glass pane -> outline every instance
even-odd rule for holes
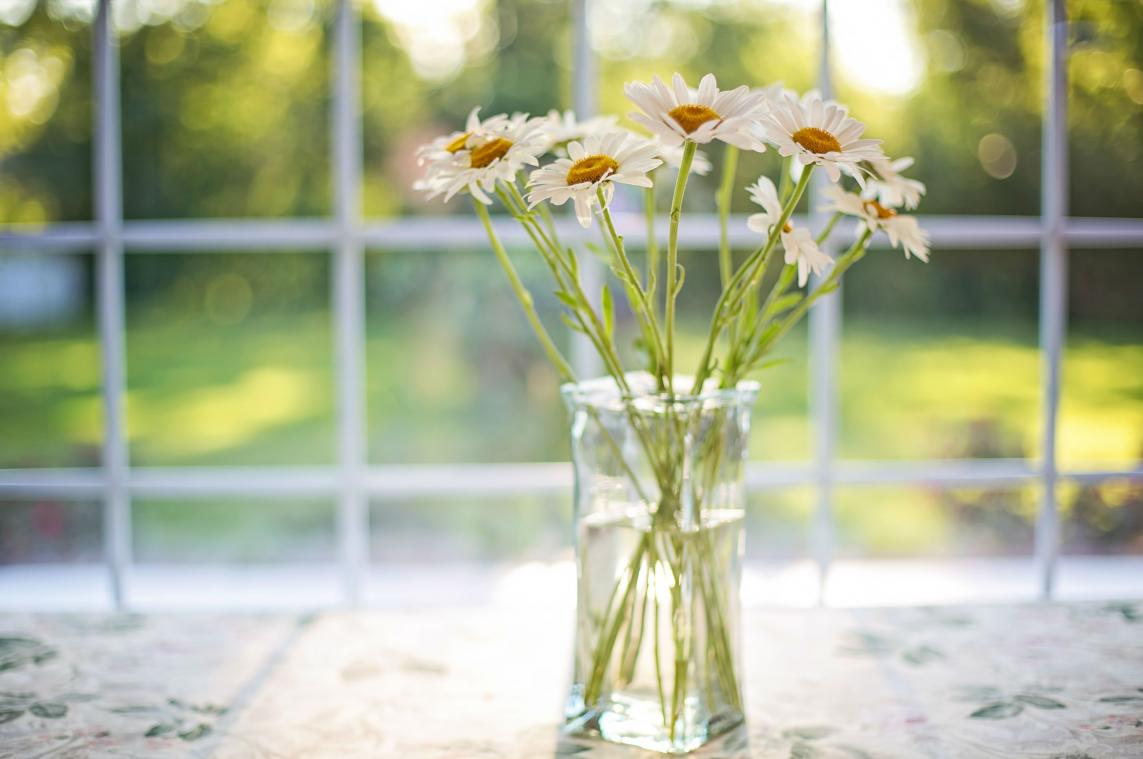
[[[372,567],[369,595],[371,602],[424,605],[485,603],[569,606],[574,603],[575,573],[573,561],[570,493],[547,496],[513,496],[493,498],[445,498],[373,503],[371,507],[370,534]]]
[[[1113,0],[1074,0],[1068,3],[1070,40],[1068,65],[1068,102],[1070,213],[1076,216],[1137,217],[1141,215],[1139,200],[1143,193],[1143,57],[1137,42],[1143,34],[1143,15],[1138,4]]]
[[[91,297],[93,256],[85,254],[60,254],[40,252],[0,253],[0,384],[0,468],[91,466],[100,462],[102,412],[100,397],[100,358]]]
[[[750,492],[747,499],[745,554],[748,559],[760,559],[764,560],[800,558],[810,555],[811,526],[815,500],[814,489],[807,487],[783,489],[769,489]]]
[[[410,189],[419,172],[414,155],[417,146],[460,127],[471,108],[482,105],[482,114],[521,111],[539,115],[570,104],[570,50],[567,3],[559,0],[505,0],[495,3],[459,2],[442,5],[374,0],[364,8],[362,85],[364,156],[364,213],[372,218],[412,214],[471,213],[464,197],[443,205],[439,200],[426,202]]]
[[[329,308],[328,260],[324,253],[256,253],[129,254],[126,260],[128,311],[127,358],[128,418],[132,463],[142,465],[258,465],[321,464],[333,461],[332,347]]]
[[[867,136],[883,138],[889,155],[916,157],[911,175],[927,183],[928,194],[921,208],[925,214],[1035,214],[1039,213],[1043,51],[1042,3],[1019,0],[961,3],[938,0],[882,0],[874,5],[856,2],[830,4],[837,97],[867,126]]]
[[[0,5],[0,166],[0,224],[83,220],[92,219],[91,136],[91,14],[94,4],[49,2],[32,0],[8,0]]]
[[[128,218],[292,216],[328,213],[330,206],[329,90],[330,60],[325,30],[333,3],[286,0],[191,0],[175,3],[118,3],[116,18],[121,33],[122,127],[124,146],[124,210]]]
[[[102,560],[102,507],[97,501],[66,501],[49,498],[23,500],[0,500],[0,565],[55,563],[90,563]]]
[[[1057,595],[1062,598],[1099,598],[1122,599],[1138,596],[1139,578],[1143,576],[1143,483],[1122,479],[1112,479],[1095,484],[1063,483],[1059,489],[1062,531],[1061,557],[1057,569]]]
[[[133,504],[134,557],[138,562],[148,564],[236,564],[293,563],[332,561],[335,555],[334,510],[332,503],[319,500],[214,498],[186,500],[140,500]]]
[[[935,251],[929,264],[903,260],[899,251],[875,250],[848,274],[842,300],[845,316],[839,373],[841,400],[840,455],[851,458],[1018,458],[1038,456],[1040,396],[1040,363],[1037,332],[1038,256],[1031,251]]]
[[[567,459],[566,419],[558,393],[559,379],[527,324],[507,282],[490,251],[376,252],[367,257],[368,300],[367,346],[370,461],[388,463],[419,462],[551,461]],[[558,320],[559,305],[548,286],[549,274],[534,250],[509,251],[536,300],[538,310],[567,356],[566,331]]]
[[[954,558],[1027,556],[1032,554],[1035,516],[1038,505],[1038,489],[1031,487],[1002,487],[942,489],[896,486],[892,487],[848,487],[837,490],[834,508],[839,556],[873,558],[908,557],[947,557]]]
[[[1068,333],[1064,352],[1058,443],[1059,462],[1063,468],[1109,468],[1138,466],[1143,454],[1143,301],[1139,298],[1138,283],[1143,280],[1143,250],[1073,250],[1069,257]]]

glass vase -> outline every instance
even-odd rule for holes
[[[757,383],[745,382],[732,389],[709,388],[698,395],[683,396],[659,390],[650,374],[627,374],[622,392],[611,378],[564,386],[563,394],[571,419],[571,440],[575,479],[577,602],[573,679],[566,707],[565,731],[576,736],[591,736],[665,753],[686,753],[743,722],[739,624],[744,505],[743,476]],[[690,378],[679,377],[672,384],[690,390]]]

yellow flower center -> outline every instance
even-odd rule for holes
[[[684,104],[671,109],[667,114],[673,119],[689,134],[693,132],[703,124],[709,121],[722,119],[720,115],[712,109],[706,106],[698,104]]]
[[[470,155],[470,167],[475,168],[485,168],[505,155],[514,144],[505,138],[496,138],[473,149]]]
[[[587,182],[593,183],[598,181],[609,173],[618,171],[619,167],[618,163],[609,156],[600,154],[587,156],[575,162],[568,171],[566,181],[569,186]]]
[[[791,233],[793,229],[792,225],[788,222],[786,222],[783,227],[783,232],[789,234],[787,233]]]
[[[874,214],[880,219],[889,219],[897,214],[894,210],[886,208],[875,200],[865,200],[863,204],[868,213]]]
[[[803,127],[792,134],[792,140],[813,153],[822,154],[829,152],[842,152],[842,147],[836,137],[827,131],[814,127]]]
[[[466,133],[461,134],[446,146],[446,150],[450,153],[454,153],[458,152],[466,147],[466,142],[471,133]]]

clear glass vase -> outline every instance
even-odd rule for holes
[[[573,680],[566,708],[565,731],[668,753],[686,753],[744,721],[739,642],[739,592],[743,543],[743,475],[749,437],[750,416],[758,385],[747,381],[732,389],[706,388],[700,395],[682,396],[659,392],[650,374],[629,373],[624,393],[611,378],[564,386],[563,394],[571,416],[572,457],[575,469],[575,512],[578,589]],[[675,388],[691,388],[689,377],[675,379]]]

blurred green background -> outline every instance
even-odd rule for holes
[[[124,213],[128,220],[323,216],[330,214],[329,127],[332,5],[324,0],[124,0],[115,4],[121,62]],[[131,249],[126,257],[128,421],[131,463],[143,466],[323,465],[335,461],[329,251],[163,253]],[[1039,456],[1038,255],[1032,250],[937,250],[927,267],[878,250],[847,279],[840,367],[840,456],[853,459],[1032,458]],[[1039,210],[1043,59],[1042,0],[880,0],[834,4],[836,92],[892,155],[913,155],[929,189],[924,214],[1035,216]],[[568,455],[555,375],[542,358],[481,239],[462,250],[369,250],[366,260],[368,452],[371,463],[555,461]],[[571,101],[570,21],[566,2],[537,0],[374,1],[362,4],[363,212],[368,219],[470,214],[465,202],[427,204],[412,192],[415,146],[461,123],[468,110],[543,112]],[[35,253],[7,248],[0,257],[0,467],[98,466],[101,423],[90,253]],[[10,0],[0,6],[0,225],[92,220],[90,4]],[[712,70],[723,84],[813,86],[818,58],[819,6],[809,0],[592,3],[588,29],[599,61],[601,110],[625,115],[622,82],[680,70],[692,79]],[[1060,424],[1060,462],[1067,469],[1131,468],[1143,458],[1143,250],[1071,250],[1069,315]],[[1069,207],[1074,216],[1139,217],[1143,202],[1143,3],[1070,0]],[[859,556],[1028,554],[1038,492],[1033,489],[850,488],[836,502],[842,552]],[[250,503],[206,500],[135,503],[135,550],[141,561],[286,561],[330,558],[334,550],[331,504],[306,500]],[[466,499],[373,505],[374,560],[487,560],[547,557],[570,540],[567,499]],[[0,563],[98,557],[100,511],[93,503],[0,502]],[[805,329],[791,333],[779,352],[790,360],[765,372],[751,452],[761,460],[799,460],[810,456]],[[1077,553],[1143,553],[1143,488],[1128,482],[1063,488],[1065,550]],[[752,555],[805,555],[812,501],[807,489],[759,493],[750,500]],[[712,251],[688,251],[680,344],[693,364],[718,284]],[[517,263],[552,325],[559,310],[538,262],[519,249]],[[690,186],[688,210],[709,213],[718,170]],[[772,153],[743,160],[740,185],[777,166]],[[635,210],[637,198],[619,196],[619,207]]]

